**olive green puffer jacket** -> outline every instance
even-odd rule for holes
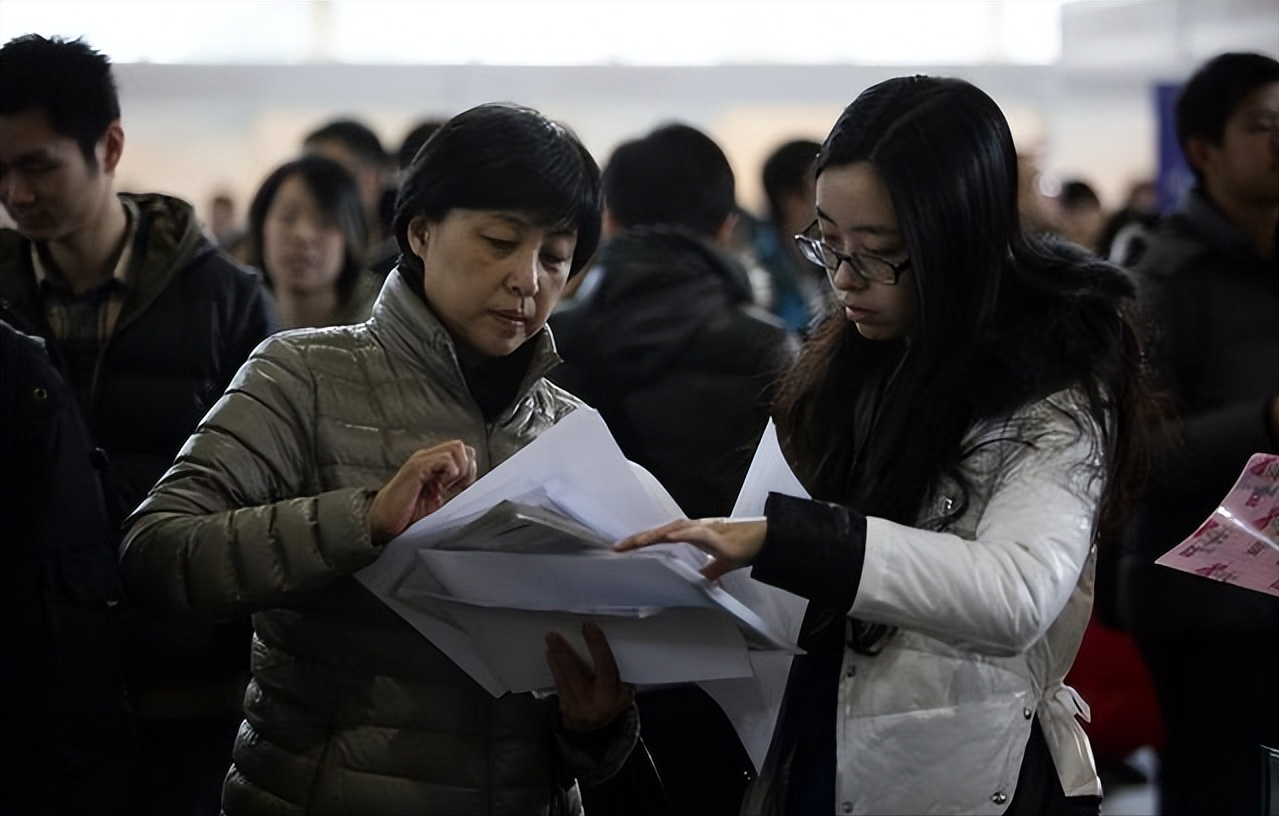
[[[547,812],[561,778],[605,778],[620,765],[636,738],[633,713],[605,750],[589,755],[568,749],[554,727],[554,702],[519,693],[495,699],[351,576],[379,556],[365,521],[374,494],[415,450],[455,438],[475,447],[481,476],[581,404],[541,377],[558,359],[548,331],[538,336],[532,362],[512,406],[487,423],[465,385],[449,333],[396,273],[391,275],[366,324],[275,335],[259,347],[180,453],[177,461],[131,518],[121,560],[135,602],[165,613],[219,619],[254,613],[253,676],[222,804],[228,814],[533,814]]]

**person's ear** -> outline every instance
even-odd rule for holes
[[[122,155],[124,140],[124,134],[118,118],[109,125],[97,145],[97,155],[99,166],[102,172],[109,174],[114,173]]]
[[[731,245],[733,235],[738,219],[737,213],[733,212],[728,215],[720,226],[716,230],[714,234],[714,239],[720,246],[727,247]]]
[[[407,230],[407,236],[410,248],[414,255],[425,261],[428,242],[430,221],[426,216],[417,216],[410,220]]]
[[[816,218],[815,203],[815,194],[811,184],[805,190],[784,192],[780,197],[778,203],[779,212],[774,214],[781,222],[774,226],[798,232],[805,228]]]
[[[1209,160],[1212,146],[1207,139],[1196,136],[1190,136],[1185,143],[1185,157],[1192,170],[1199,174],[1204,174]]]
[[[624,229],[624,227],[610,209],[605,206],[602,215],[602,228],[601,237],[606,239],[611,237]]]

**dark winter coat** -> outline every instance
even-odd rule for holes
[[[10,709],[0,735],[0,760],[6,779],[0,787],[0,811],[7,813],[126,813],[135,752],[119,657],[117,605],[123,596],[111,530],[93,461],[93,445],[79,415],[74,392],[54,367],[41,342],[0,322],[0,607],[1,657],[0,690]]]
[[[689,517],[728,515],[768,417],[769,387],[795,356],[798,341],[777,319],[753,305],[745,271],[704,239],[679,227],[644,227],[622,233],[606,243],[576,302],[550,317],[559,352],[566,362],[550,378],[599,410],[626,456],[654,473]]]
[[[625,717],[597,757],[556,742],[554,701],[523,693],[494,697],[353,576],[380,556],[381,547],[371,541],[367,517],[374,496],[416,450],[457,438],[474,448],[480,477],[507,459],[580,404],[541,376],[558,361],[547,332],[529,341],[533,354],[518,393],[496,418],[485,418],[464,380],[449,333],[396,271],[385,285],[368,322],[360,325],[281,333],[260,347],[187,444],[184,454],[130,521],[121,564],[138,603],[171,614],[217,619],[254,612],[253,677],[222,803],[228,814],[546,814],[562,773],[590,782],[613,775],[637,736],[634,716]]]
[[[1153,560],[1194,531],[1226,494],[1251,454],[1278,450],[1266,428],[1266,412],[1279,391],[1279,260],[1258,258],[1243,233],[1227,221],[1196,189],[1154,236],[1146,254],[1134,271],[1148,322],[1150,358],[1180,417],[1184,446],[1171,461],[1156,470],[1146,506],[1129,539],[1135,551]],[[1249,617],[1240,608],[1235,623],[1247,626]]]
[[[1279,391],[1279,260],[1259,258],[1246,235],[1227,220],[1199,190],[1192,190],[1152,239],[1136,270],[1151,327],[1150,357],[1177,410],[1181,441],[1153,470],[1152,482],[1129,528],[1118,576],[1120,619],[1136,639],[1158,692],[1167,737],[1161,753],[1160,799],[1166,813],[1255,812],[1261,808],[1262,771],[1257,745],[1279,745],[1279,709],[1273,689],[1279,688],[1279,599],[1153,563],[1195,531],[1227,494],[1252,454],[1279,452],[1279,441],[1268,434],[1266,414]]]
[[[215,402],[254,347],[278,326],[259,276],[227,259],[205,238],[190,204],[160,194],[121,195],[121,199],[136,208],[138,218],[132,250],[133,280],[113,332],[100,354],[85,420],[97,446],[105,453],[104,484],[112,516],[121,517],[134,508],[169,466],[200,419]],[[152,704],[148,699],[153,682],[200,681],[247,671],[248,624],[194,630],[141,619],[131,622],[128,640],[129,670],[142,697],[135,700],[144,716]],[[31,259],[31,242],[14,230],[0,230],[0,317],[29,334],[51,337]],[[165,708],[165,716],[196,716],[239,704],[235,698],[174,699],[167,695],[153,704]]]

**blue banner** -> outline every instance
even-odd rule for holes
[[[1157,123],[1158,153],[1158,168],[1155,181],[1158,205],[1161,213],[1167,213],[1177,204],[1184,192],[1192,186],[1194,180],[1193,175],[1185,159],[1176,135],[1175,106],[1181,84],[1157,84],[1154,88]]]

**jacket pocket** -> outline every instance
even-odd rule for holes
[[[33,599],[39,606],[39,637],[55,640],[82,636],[84,632],[115,624],[118,612],[114,607],[123,599],[123,587],[116,562],[109,553],[86,550],[61,552],[47,559],[38,568],[38,577],[32,588],[38,595]]]
[[[1028,694],[951,706],[844,720],[841,726],[836,810],[846,813],[889,814],[1001,814],[1012,799],[1032,720],[1023,713],[1029,709]]]
[[[117,562],[109,550],[93,548],[59,553],[54,568],[58,591],[71,602],[78,605],[115,604],[123,599],[123,586]]]

